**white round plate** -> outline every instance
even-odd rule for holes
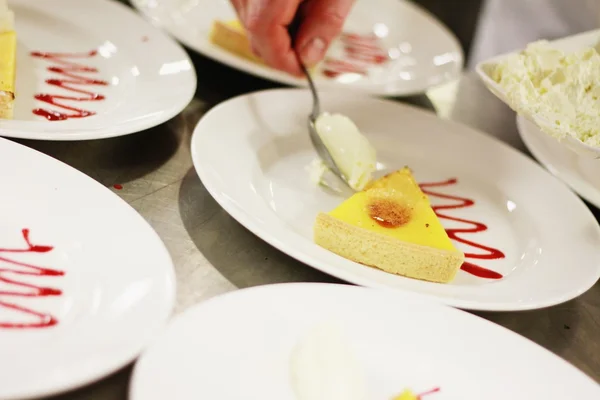
[[[532,123],[521,116],[517,116],[517,124],[518,130],[523,141],[529,150],[540,163],[546,167],[549,171],[568,185],[576,192],[585,199],[600,209],[600,162],[592,158],[578,155],[567,147],[563,145],[555,139],[544,133]]]
[[[406,95],[425,92],[428,88],[458,78],[464,63],[463,54],[459,43],[452,33],[430,14],[410,1],[396,0],[357,0],[347,20],[342,35],[332,44],[327,56],[328,61],[322,63],[315,71],[315,82],[319,88],[344,87],[378,95]],[[281,83],[296,86],[307,86],[306,81],[252,62],[224,50],[212,44],[208,37],[215,20],[228,21],[236,18],[236,14],[228,0],[198,0],[192,1],[170,0],[131,0],[132,4],[156,25],[162,27],[187,46],[210,58],[250,74]]]
[[[195,94],[196,76],[192,63],[182,47],[168,36],[147,22],[127,6],[111,0],[54,0],[50,1],[28,0],[9,0],[9,5],[15,14],[17,39],[17,73],[15,114],[13,120],[0,120],[0,136],[47,140],[78,140],[106,138],[133,133],[155,126],[168,120],[185,108]],[[46,115],[52,115],[53,120],[48,120]]]
[[[530,400],[597,399],[600,395],[600,386],[573,366],[534,343],[506,329],[468,313],[402,294],[344,285],[310,284],[280,284],[237,291],[202,303],[175,318],[163,334],[140,358],[135,366],[130,391],[131,400],[194,399],[238,399],[295,400],[291,382],[291,354],[295,346],[307,332],[323,322],[338,325],[364,371],[368,399],[391,399],[407,388],[420,393],[440,389],[421,398],[425,400]]]
[[[311,184],[306,167],[316,156],[309,139],[305,122],[311,107],[310,93],[302,89],[265,91],[232,99],[212,109],[197,125],[192,140],[192,154],[195,167],[204,185],[221,206],[243,225],[273,246],[307,264],[349,282],[372,287],[386,287],[423,293],[454,306],[471,309],[494,310],[513,310],[539,308],[566,301],[583,293],[595,283],[600,275],[600,229],[589,208],[564,185],[529,158],[493,138],[462,125],[437,118],[434,114],[391,101],[326,92],[322,94],[322,110],[344,113],[352,118],[378,151],[379,175],[409,166],[420,183],[440,183],[457,178],[457,183],[427,188],[433,205],[457,204],[461,202],[440,198],[439,193],[474,200],[475,205],[444,211],[447,216],[482,223],[488,228],[476,233],[458,234],[465,240],[500,251],[505,258],[486,260],[474,258],[470,254],[491,254],[486,250],[457,242],[458,247],[467,253],[466,261],[503,275],[502,279],[485,279],[461,271],[452,284],[437,284],[400,277],[346,260],[313,243],[313,224],[318,212],[332,210],[346,198]],[[473,229],[473,223],[460,223],[441,219],[447,229]]]
[[[0,212],[0,374],[0,399],[18,399],[45,396],[78,387],[109,374],[131,362],[167,321],[174,303],[175,284],[173,265],[165,246],[144,219],[114,193],[83,174],[43,154],[4,139],[0,139],[0,181],[3,188]]]

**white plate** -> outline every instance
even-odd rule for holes
[[[4,139],[0,139],[0,182],[3,188],[0,218],[0,391],[1,399],[19,399],[49,395],[83,385],[113,372],[131,362],[167,321],[174,303],[175,286],[173,265],[165,246],[144,219],[116,195],[83,174],[43,154]],[[6,292],[36,294],[41,296],[10,295]],[[28,229],[30,246],[24,236],[23,229]],[[20,307],[21,311],[8,307],[7,303]],[[36,316],[25,310],[41,314]]]
[[[184,109],[195,93],[196,77],[193,66],[184,50],[171,38],[147,22],[126,6],[111,0],[53,0],[49,1],[29,0],[8,0],[15,13],[18,42],[17,61],[17,96],[14,120],[0,120],[0,136],[47,140],[77,140],[107,138],[136,132],[152,127],[168,120]],[[86,117],[49,121],[45,117],[34,114],[33,110],[42,109],[72,115],[80,113],[55,106],[43,100],[53,100],[47,96],[36,95],[64,96],[88,100],[77,101],[54,98],[56,103],[94,113]],[[43,58],[32,56],[32,52],[51,53],[65,53],[69,57]],[[72,80],[85,83],[69,84],[73,91],[57,86],[58,81]],[[104,96],[103,100],[89,101],[93,95]],[[70,66],[64,63],[76,63],[85,68]],[[75,74],[75,78],[66,76],[60,72]],[[83,90],[89,94],[79,93],[73,90]]]
[[[467,256],[468,261],[502,274],[505,278],[498,280],[482,279],[461,271],[452,284],[434,284],[393,275],[346,260],[314,244],[312,237],[313,223],[318,212],[331,210],[344,199],[328,193],[310,182],[304,167],[317,156],[311,147],[305,121],[311,106],[310,92],[299,89],[266,91],[239,97],[225,102],[209,111],[196,127],[192,141],[192,154],[195,167],[206,188],[225,210],[246,227],[273,246],[309,265],[349,282],[374,287],[387,287],[423,293],[452,305],[472,309],[499,310],[533,309],[562,302],[582,294],[596,282],[600,274],[600,230],[597,222],[583,202],[565,186],[529,158],[495,139],[462,125],[437,118],[434,114],[389,101],[330,93],[322,93],[323,109],[351,116],[377,149],[382,174],[409,165],[420,183],[459,179],[457,184],[428,189],[475,200],[474,206],[444,211],[451,216],[479,222],[488,226],[486,231],[462,235],[465,239],[500,250],[506,258],[481,261]],[[465,224],[442,220],[447,229],[465,228]],[[480,254],[484,251],[457,243],[465,252]],[[434,206],[453,202],[430,196]]]
[[[576,154],[563,146],[557,141],[543,132],[536,126],[528,120],[521,116],[517,116],[517,124],[518,130],[523,141],[529,150],[539,162],[545,166],[549,171],[568,185],[576,192],[585,199],[600,209],[600,160],[594,159]]]
[[[429,88],[458,78],[464,63],[461,47],[454,35],[434,17],[410,1],[390,0],[357,0],[344,28],[344,32],[364,36],[375,49],[375,55],[383,54],[383,63],[360,64],[350,58],[345,48],[345,42],[353,49],[357,49],[356,41],[338,39],[333,43],[327,56],[333,60],[349,62],[367,71],[366,73],[345,73],[332,79],[324,75],[324,71],[340,71],[336,66],[340,62],[320,65],[315,75],[316,84],[321,88],[332,86],[349,88],[379,95],[405,95],[423,92]],[[213,21],[234,19],[236,15],[228,0],[131,0],[132,4],[158,26],[162,27],[187,46],[210,58],[245,72],[280,83],[297,86],[306,86],[306,81],[246,60],[213,45],[208,39]],[[365,54],[355,51],[359,56]]]
[[[600,399],[600,388],[594,381],[560,358],[528,340],[506,329],[468,313],[402,294],[343,285],[311,284],[280,284],[237,291],[202,303],[175,318],[161,337],[140,358],[135,367],[130,392],[131,400],[194,399],[240,399],[295,400],[290,382],[290,354],[299,339],[318,323],[331,321],[341,326],[367,377],[368,399],[390,399],[407,387],[422,393],[438,388],[439,392],[423,396],[422,400],[531,400]]]

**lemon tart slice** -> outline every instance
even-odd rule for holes
[[[407,167],[374,181],[364,190],[356,193],[331,212],[318,214],[314,228],[314,239],[317,244],[345,258],[398,275],[434,282],[447,283],[453,280],[464,259],[464,254],[456,249],[432,208],[427,197],[421,190]]]
[[[251,46],[244,27],[238,20],[226,21],[228,22],[214,21],[210,35],[210,41],[217,46],[225,50],[259,64],[264,64],[262,60],[253,53]]]
[[[392,400],[420,400],[419,397],[420,396],[415,395],[412,391],[408,390],[405,390],[399,395],[393,398],[395,399]]]
[[[258,56],[254,54],[245,28],[238,19],[227,21],[214,21],[212,27],[209,37],[210,42],[215,45],[233,54],[263,66],[267,64]],[[315,66],[309,66],[307,70],[311,73],[315,71]]]
[[[9,10],[6,0],[0,0],[0,119],[11,119],[13,114],[13,110],[15,95],[16,43],[16,34],[14,30],[14,17],[12,11]]]

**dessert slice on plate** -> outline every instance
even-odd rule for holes
[[[464,259],[464,254],[455,248],[431,206],[427,197],[421,190],[407,167],[374,181],[364,190],[356,193],[331,212],[318,214],[314,228],[314,239],[317,244],[345,258],[395,274],[433,282],[447,283],[453,280]]]
[[[14,30],[14,17],[12,11],[9,10],[6,0],[0,0],[0,119],[11,119],[13,114],[13,110],[15,95],[16,45],[16,34]]]
[[[210,35],[210,41],[217,46],[222,48],[225,50],[254,62],[261,64],[264,64],[262,60],[254,54],[251,48],[250,42],[246,34],[245,28],[242,25],[238,20],[227,21],[229,22],[214,21]]]
[[[419,396],[415,395],[412,391],[408,390],[406,390],[392,400],[420,400]]]

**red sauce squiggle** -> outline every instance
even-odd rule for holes
[[[462,234],[471,234],[485,231],[488,229],[485,224],[475,221],[455,217],[438,212],[441,210],[445,210],[465,208],[471,207],[475,204],[473,200],[461,197],[449,195],[433,191],[427,188],[444,187],[457,184],[457,179],[450,179],[445,181],[434,183],[424,183],[420,184],[422,191],[429,196],[452,201],[455,203],[449,204],[437,205],[432,207],[438,218],[457,222],[465,224],[465,228],[446,229],[447,234],[451,239],[469,246],[484,251],[480,253],[465,253],[465,258],[470,259],[483,259],[487,260],[504,258],[505,256],[503,252],[497,249],[483,245],[471,240],[466,239],[460,236]],[[461,268],[464,271],[476,276],[489,279],[500,279],[504,276],[496,272],[469,262],[464,262]]]
[[[340,38],[344,49],[344,56],[342,59],[328,58],[324,61],[323,68],[323,74],[330,78],[335,78],[340,75],[350,73],[366,75],[369,67],[385,63],[388,59],[388,55],[379,42],[379,38],[372,34],[368,35],[360,35],[352,33],[343,33]]]
[[[22,234],[27,248],[17,249],[0,248],[0,281],[3,285],[2,287],[8,286],[11,289],[6,289],[0,290],[0,308],[12,310],[24,315],[36,317],[37,321],[28,323],[17,323],[0,321],[0,328],[44,328],[56,325],[58,322],[56,318],[49,314],[36,311],[5,300],[3,299],[7,297],[23,297],[30,298],[35,297],[58,296],[62,294],[61,290],[49,287],[39,286],[23,282],[17,279],[18,276],[27,277],[42,277],[63,276],[64,272],[59,270],[41,267],[28,263],[22,262],[9,258],[8,254],[27,253],[47,253],[53,250],[53,246],[40,245],[32,244],[29,238],[29,229],[23,229]]]
[[[419,400],[423,399],[422,398],[435,393],[440,392],[441,389],[438,387],[425,392],[423,392],[417,395],[417,397]]]
[[[31,57],[48,60],[57,65],[46,68],[51,72],[62,76],[63,78],[46,79],[46,84],[57,87],[74,93],[78,95],[71,96],[54,94],[36,94],[35,99],[59,108],[72,112],[73,113],[67,113],[41,108],[34,109],[33,113],[52,121],[66,120],[72,118],[82,118],[95,115],[95,112],[82,109],[71,106],[66,102],[77,102],[100,101],[106,99],[103,95],[90,91],[81,89],[82,86],[106,86],[110,83],[97,79],[92,79],[80,74],[87,73],[96,73],[99,71],[95,68],[67,60],[72,59],[93,58],[99,53],[94,50],[86,53],[54,53],[32,52]]]
[[[379,38],[372,34],[366,36],[349,33],[344,33],[341,38],[344,45],[344,49],[349,59],[364,62],[368,64],[382,64],[388,60],[388,54],[381,46]]]

